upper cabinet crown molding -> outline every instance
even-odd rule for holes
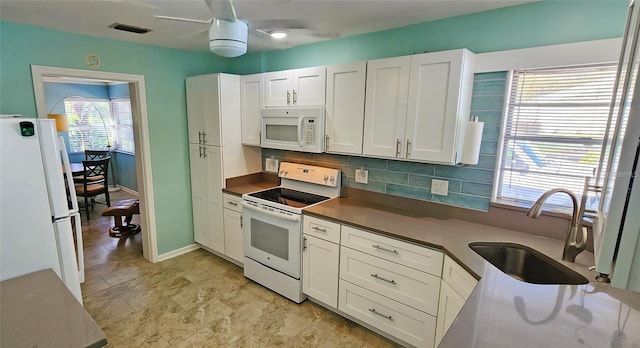
[[[296,106],[325,105],[325,92],[326,68],[323,66],[315,67],[263,73],[265,93],[264,106],[269,107]]]

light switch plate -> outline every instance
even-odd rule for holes
[[[436,195],[440,195],[447,196],[448,194],[448,186],[449,182],[445,180],[432,179],[431,188],[431,193]]]
[[[355,170],[355,181],[358,183],[367,184],[368,182],[368,170],[367,170],[363,168],[359,168]]]
[[[278,159],[270,158],[266,158],[265,167],[265,171],[270,172],[278,172],[279,165],[279,161]]]

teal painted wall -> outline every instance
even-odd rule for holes
[[[120,84],[110,85],[108,87],[109,97],[112,98],[125,98],[130,96],[128,83],[124,83]]]
[[[191,208],[185,90],[185,78],[189,76],[226,70],[228,60],[217,57],[209,53],[192,52],[141,45],[83,35],[73,34],[31,26],[5,22],[0,22],[0,113],[16,113],[26,115],[36,115],[36,109],[30,69],[31,64],[81,69],[89,69],[84,63],[84,54],[92,52],[101,56],[101,64],[98,70],[143,75],[145,79],[155,199],[155,207],[158,253],[162,254],[194,243]]]
[[[437,51],[460,48],[467,48],[476,53],[488,52],[547,45],[619,37],[623,34],[628,0],[592,0],[586,1],[570,0],[555,1],[543,1],[429,22],[373,33],[321,42],[283,50],[277,50],[248,54],[233,61],[228,72],[244,74],[341,63],[397,56],[428,51]]]

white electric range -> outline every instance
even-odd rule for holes
[[[286,162],[281,162],[278,175],[281,179],[281,186],[243,195],[243,223],[245,259],[244,264],[244,275],[249,278],[297,303],[303,302],[307,298],[302,292],[302,209],[340,196],[340,170]]]

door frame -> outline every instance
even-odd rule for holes
[[[153,183],[150,148],[146,95],[144,76],[131,74],[44,66],[31,65],[33,85],[38,118],[47,118],[47,112],[44,89],[44,79],[54,77],[66,77],[105,80],[127,82],[129,87],[134,128],[134,137],[136,156],[136,173],[138,185],[138,193],[140,201],[143,253],[144,258],[151,262],[159,261],[158,255]]]

